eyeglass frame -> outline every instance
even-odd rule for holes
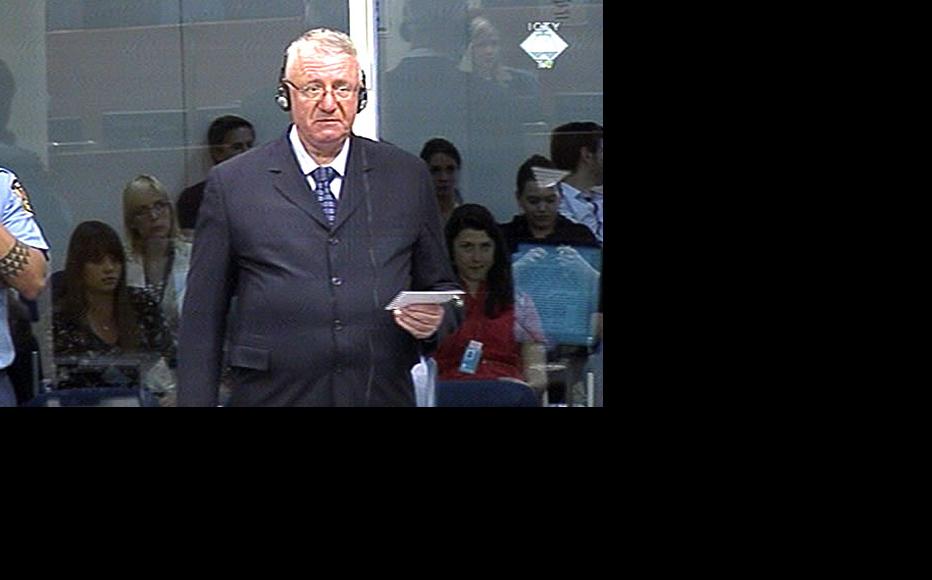
[[[139,206],[131,211],[132,219],[137,220],[147,217],[150,218],[157,218],[162,216],[167,211],[171,211],[171,202],[164,200],[159,200],[147,206]],[[152,215],[154,211],[158,211],[156,215]]]
[[[320,102],[328,92],[332,94],[334,99],[339,102],[346,102],[351,100],[353,96],[358,95],[359,90],[358,86],[352,88],[344,87],[336,87],[332,86],[328,88],[313,82],[301,88],[296,85],[290,80],[283,78],[281,82],[288,85],[298,93],[300,97],[311,102]],[[322,91],[320,95],[315,97],[307,92],[315,86]],[[345,88],[349,91],[347,95],[341,97],[337,91]]]

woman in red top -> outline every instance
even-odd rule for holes
[[[525,382],[537,390],[546,388],[545,353],[539,319],[529,298],[522,295],[515,301],[510,263],[506,245],[494,217],[485,207],[475,204],[466,204],[455,208],[446,224],[445,230],[447,245],[455,271],[466,293],[466,317],[456,332],[444,339],[435,355],[441,380],[486,379],[509,379]],[[471,341],[481,343],[481,351],[474,347],[470,350]]]

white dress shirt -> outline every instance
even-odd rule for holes
[[[574,222],[586,225],[594,234],[601,245],[603,239],[603,193],[594,191],[583,192],[564,182],[559,182],[558,187],[561,195],[559,213]]]
[[[289,138],[292,149],[303,173],[312,190],[316,188],[316,182],[310,174],[320,166],[310,155],[305,149],[298,136],[296,126],[292,125],[289,134]],[[347,138],[342,147],[340,152],[332,162],[328,166],[335,170],[338,175],[330,182],[330,190],[336,199],[339,200],[346,168],[350,138]]]

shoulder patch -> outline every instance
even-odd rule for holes
[[[23,209],[32,216],[35,213],[29,201],[27,193],[18,178],[12,182],[11,188],[12,192],[20,198]]]

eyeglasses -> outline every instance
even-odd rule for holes
[[[168,201],[158,201],[148,206],[141,206],[132,211],[132,217],[138,220],[146,217],[157,218],[170,209],[171,205]]]
[[[302,88],[300,88],[287,79],[281,80],[291,87],[303,98],[309,101],[314,102],[320,101],[328,91],[324,86],[316,83],[312,83]],[[329,91],[337,101],[348,101],[356,95],[356,88],[350,85],[341,84],[330,88]]]

